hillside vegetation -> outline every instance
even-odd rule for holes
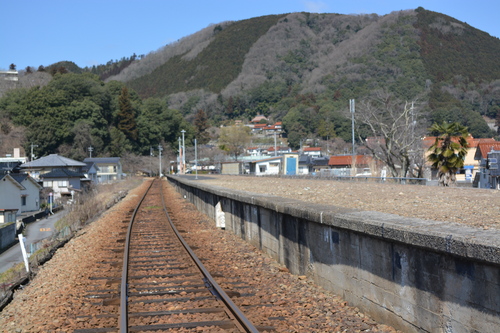
[[[39,156],[54,152],[64,152],[73,157],[85,156],[87,145],[92,144],[100,154],[116,154],[125,150],[143,154],[161,142],[175,149],[181,127],[187,130],[189,138],[201,135],[198,130],[239,120],[247,121],[259,113],[267,116],[271,122],[282,121],[290,146],[297,149],[305,139],[351,141],[351,116],[349,112],[349,99],[356,99],[356,117],[368,111],[371,102],[385,96],[385,105],[397,106],[412,105],[411,114],[423,133],[433,122],[456,121],[468,127],[473,137],[491,137],[497,135],[487,124],[485,119],[500,120],[500,40],[448,16],[419,8],[415,10],[398,11],[383,16],[298,13],[265,16],[239,21],[216,24],[145,55],[127,57],[90,68],[80,68],[70,61],[53,64],[33,73],[23,73],[21,82],[41,82],[37,85],[20,84],[0,98],[0,118],[4,120],[0,133],[0,140],[7,140],[8,133],[16,133],[27,149],[31,142],[43,140],[37,152]],[[356,121],[358,146],[366,137],[374,135],[367,124]],[[193,124],[200,115],[208,123],[197,129]],[[43,77],[42,81],[28,80],[35,77]],[[48,74],[54,75],[52,81],[46,79]]]
[[[298,133],[300,137],[327,137],[338,136],[349,142],[348,99],[365,100],[382,90],[403,101],[414,101],[429,122],[459,121],[468,126],[474,137],[490,137],[494,135],[482,117],[497,119],[500,99],[500,62],[497,56],[500,46],[500,40],[450,17],[420,8],[416,10],[399,11],[384,16],[295,13],[286,15],[261,17],[238,22],[227,22],[222,26],[211,26],[188,38],[191,44],[184,40],[149,55],[120,75],[112,78],[122,80],[144,98],[153,96],[167,98],[170,108],[179,109],[189,120],[198,109],[204,109],[215,124],[232,119],[249,119],[258,114],[269,116],[274,120],[284,120],[286,131]],[[162,64],[152,70],[148,57],[159,57],[158,52],[168,55]],[[133,71],[141,73],[141,61],[149,68],[149,74],[131,79]],[[182,52],[174,51],[182,45]]]

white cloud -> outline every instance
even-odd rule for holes
[[[325,2],[319,1],[304,1],[303,3],[305,7],[305,11],[315,13],[323,13],[327,11],[328,7],[328,6]]]

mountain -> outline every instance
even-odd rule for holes
[[[122,81],[144,98],[154,97],[167,98],[171,107],[180,109],[188,119],[199,109],[204,109],[213,121],[220,122],[228,119],[251,118],[260,112],[277,120],[284,118],[293,107],[302,106],[318,111],[325,108],[334,110],[326,118],[344,118],[349,99],[363,100],[368,98],[377,90],[383,89],[401,100],[418,101],[430,111],[430,120],[439,122],[461,120],[478,137],[494,135],[481,117],[496,118],[500,105],[500,40],[451,17],[421,8],[414,10],[398,11],[383,16],[297,13],[259,17],[235,22],[226,22],[212,26],[149,54],[108,79]],[[316,135],[314,128],[319,123],[313,121],[303,131]],[[346,131],[336,126],[342,136],[346,136]]]
[[[455,122],[465,125],[475,138],[497,136],[487,123],[500,123],[500,40],[451,17],[419,7],[415,10],[396,11],[383,16],[298,13],[266,16],[215,24],[146,55],[135,55],[90,68],[80,68],[68,60],[46,67],[44,72],[20,74],[18,86],[24,88],[0,100],[0,119],[5,119],[0,129],[0,141],[5,142],[16,125],[27,128],[24,147],[44,136],[41,153],[70,152],[74,158],[86,154],[88,145],[110,154],[126,148],[141,154],[149,152],[149,148],[163,142],[175,147],[180,129],[186,129],[191,140],[195,135],[195,115],[202,111],[210,125],[217,126],[240,120],[249,120],[261,113],[273,122],[281,121],[290,144],[294,149],[307,139],[351,142],[351,115],[349,111],[349,100],[356,100],[356,118],[374,108],[386,108],[386,113],[411,108],[412,127],[418,125],[425,133],[432,123]],[[120,122],[119,101],[122,97],[130,102],[137,121],[137,140],[127,141],[127,134],[117,129]],[[356,120],[356,130],[359,145],[369,136],[377,136],[368,125]]]

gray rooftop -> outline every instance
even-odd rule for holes
[[[22,164],[21,168],[44,167],[85,167],[86,165],[85,163],[81,162],[68,158],[55,154],[50,154],[50,155]]]
[[[40,178],[44,179],[47,178],[83,178],[86,176],[82,173],[80,172],[76,172],[66,169],[63,168],[59,169],[55,169],[50,172],[47,173],[40,176]]]
[[[120,157],[103,157],[101,158],[86,158],[85,157],[84,162],[93,162],[97,164],[99,163],[112,164],[116,164],[120,161]]]

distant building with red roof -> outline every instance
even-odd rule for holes
[[[303,154],[306,155],[318,157],[322,156],[321,155],[321,147],[307,147],[303,148]]]

